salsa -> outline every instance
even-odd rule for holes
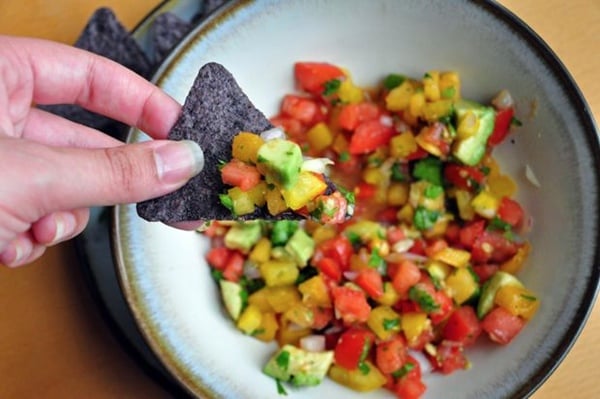
[[[421,368],[425,359],[433,372],[447,374],[469,369],[468,348],[485,339],[502,346],[511,343],[537,311],[541,300],[517,278],[532,247],[525,237],[528,227],[525,211],[515,198],[516,184],[502,171],[491,154],[517,124],[512,98],[504,89],[487,105],[462,98],[460,76],[454,71],[429,71],[418,79],[394,73],[384,77],[379,88],[357,87],[348,72],[333,64],[301,61],[294,66],[294,77],[301,92],[284,96],[279,113],[270,120],[309,156],[331,158],[330,179],[350,189],[356,200],[353,217],[338,224],[285,220],[273,222],[212,223],[204,233],[212,239],[212,247],[206,256],[212,274],[221,288],[222,300],[238,330],[261,341],[276,341],[280,348],[262,370],[277,381],[279,392],[285,392],[284,382],[299,386],[317,385],[326,377],[359,392],[385,388],[401,399],[419,398],[426,390]]]

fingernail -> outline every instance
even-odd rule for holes
[[[198,144],[193,141],[186,140],[180,141],[171,141],[157,147],[154,151],[156,166],[159,178],[162,182],[174,184],[185,182],[197,174],[203,169],[204,163],[204,156],[202,150]]]
[[[20,265],[20,263],[30,256],[33,248],[30,241],[22,238],[16,238],[2,254],[0,258],[0,262],[4,264],[9,267],[15,267]]]
[[[54,217],[55,224],[56,228],[54,237],[49,245],[52,245],[71,237],[75,230],[77,222],[74,214],[70,212],[65,212],[63,213],[56,213]]]

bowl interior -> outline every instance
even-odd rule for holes
[[[196,29],[156,74],[156,83],[182,103],[201,65],[211,61],[220,62],[231,71],[250,98],[267,116],[274,115],[284,94],[294,91],[292,69],[294,61],[326,61],[346,67],[360,86],[374,85],[388,72],[398,72],[417,77],[431,69],[454,70],[461,74],[463,97],[486,102],[501,89],[507,88],[516,100],[518,117],[525,125],[495,152],[503,170],[511,175],[519,185],[518,197],[533,220],[532,241],[533,252],[521,276],[527,286],[541,295],[542,305],[536,316],[514,342],[506,347],[480,345],[467,351],[474,368],[447,376],[427,375],[427,398],[468,398],[521,396],[532,391],[550,372],[571,345],[592,304],[598,282],[597,260],[599,155],[597,132],[585,103],[566,72],[534,33],[497,5],[482,5],[467,1],[446,1],[347,0],[331,1],[309,0],[280,2],[267,0],[236,3]],[[125,295],[145,338],[170,371],[192,392],[210,397],[245,398],[278,398],[274,382],[259,371],[275,347],[237,333],[219,305],[218,293],[202,257],[209,243],[196,233],[179,231],[157,223],[147,223],[137,216],[134,205],[122,205],[115,211],[114,240],[118,272]],[[387,397],[384,391],[360,395],[328,381],[318,388],[293,391],[293,397]],[[542,186],[536,187],[524,177],[527,164],[533,170]],[[132,131],[130,141],[147,140],[143,132]]]

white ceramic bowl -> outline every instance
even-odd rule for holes
[[[269,0],[239,2],[223,9],[216,16],[198,27],[157,72],[156,83],[182,103],[200,66],[209,61],[221,62],[229,69],[252,100],[267,115],[276,114],[281,96],[293,90],[292,65],[297,60],[327,61],[348,68],[359,85],[372,85],[392,70],[418,77],[430,68],[458,70],[463,80],[463,97],[484,101],[503,88],[508,88],[516,99],[517,116],[525,122],[519,133],[496,151],[498,160],[520,185],[518,196],[535,222],[530,237],[534,250],[521,276],[525,284],[543,297],[539,313],[508,347],[478,346],[468,353],[474,368],[447,376],[430,375],[424,379],[428,387],[426,398],[493,398],[522,397],[531,394],[556,367],[576,338],[594,301],[599,279],[599,185],[600,155],[598,132],[589,109],[574,82],[552,51],[521,21],[497,4],[471,1],[369,0]],[[203,257],[208,243],[197,233],[180,231],[138,218],[134,206],[128,205],[116,209],[113,233],[118,272],[127,301],[149,345],[179,382],[195,395],[216,398],[279,398],[273,381],[259,371],[274,348],[237,332],[224,314]],[[364,395],[327,381],[317,388],[292,391],[289,397],[380,398],[391,396],[383,390]],[[535,171],[542,187],[536,189],[523,176],[527,164]],[[130,134],[130,141],[146,140],[145,134],[135,131]]]

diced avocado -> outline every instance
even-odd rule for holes
[[[296,386],[314,386],[320,384],[326,375],[333,361],[333,351],[311,352],[286,344],[270,359],[263,369],[264,373],[280,381],[289,382]]]
[[[249,221],[245,222],[239,223],[231,227],[227,232],[224,238],[225,246],[231,249],[237,249],[247,253],[258,241],[262,236],[262,227],[260,221]]]
[[[284,246],[299,227],[298,221],[288,220],[281,220],[276,222],[272,225],[271,238],[271,242],[273,246]]]
[[[257,168],[267,177],[267,181],[272,181],[284,188],[290,188],[296,183],[303,163],[303,158],[301,148],[295,143],[287,140],[279,139],[274,139],[265,142],[258,150],[257,161]]]
[[[239,317],[245,305],[247,293],[245,289],[239,284],[231,281],[225,280],[219,280],[221,294],[225,307],[233,320],[237,320]]]
[[[472,136],[456,141],[453,146],[452,151],[453,155],[464,164],[473,166],[480,162],[485,153],[487,141],[494,129],[495,117],[495,113],[493,107],[488,107],[478,103],[466,100],[459,100],[454,105],[458,122],[469,111],[473,112],[479,120],[479,125],[476,132]]]
[[[292,236],[288,241],[285,247],[286,251],[290,254],[298,266],[302,267],[306,266],[308,261],[314,252],[315,246],[314,240],[302,229],[298,229]]]
[[[513,275],[502,271],[497,271],[483,286],[477,309],[477,314],[479,318],[483,318],[493,307],[496,294],[501,287],[509,285],[514,285],[519,287],[523,287],[522,283]]]

